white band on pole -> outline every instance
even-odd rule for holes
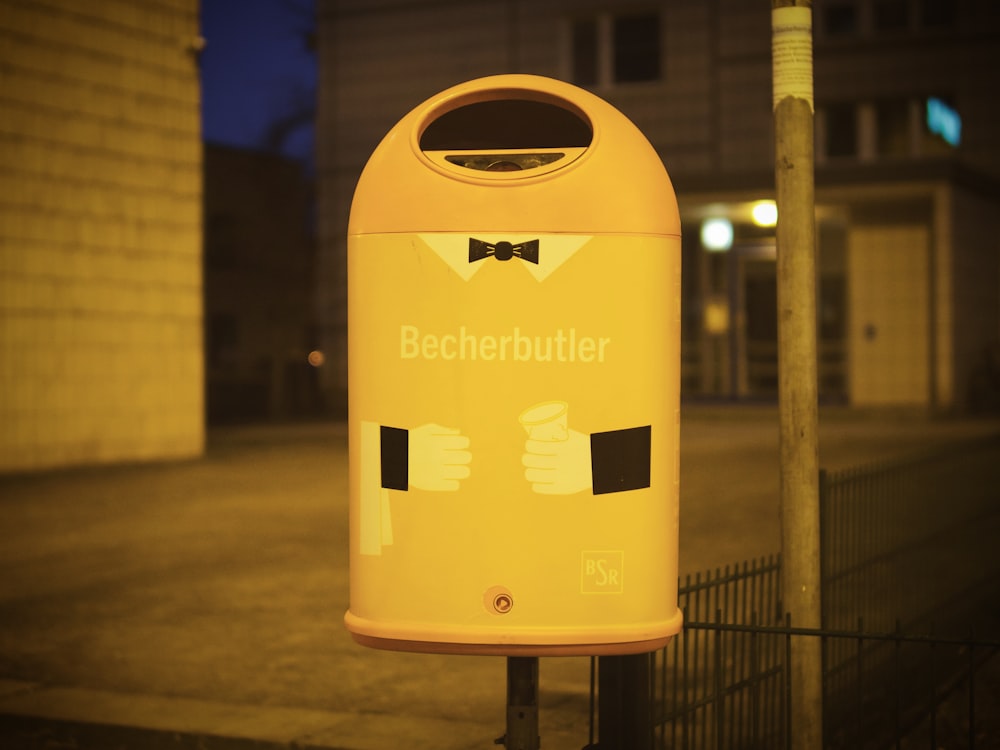
[[[799,98],[807,101],[811,111],[814,111],[813,84],[812,18],[810,7],[780,7],[772,9],[772,58],[773,80],[773,108],[776,109],[781,101],[788,97]]]

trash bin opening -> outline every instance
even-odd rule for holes
[[[589,119],[571,104],[560,99],[526,98],[526,92],[501,90],[488,93],[491,98],[483,99],[481,91],[476,98],[449,102],[444,107],[431,113],[418,137],[417,147],[436,167],[462,179],[483,179],[491,181],[515,181],[540,177],[570,165],[588,150],[594,138],[594,131]]]
[[[420,136],[420,149],[424,151],[534,151],[545,149],[585,148],[590,145],[593,135],[591,124],[579,114],[565,107],[545,101],[513,99],[477,101],[447,111],[429,123]]]

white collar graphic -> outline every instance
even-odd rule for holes
[[[512,259],[529,272],[537,281],[542,282],[571,257],[593,237],[589,235],[549,234],[505,234],[483,233],[468,234],[446,233],[428,233],[417,236],[466,282],[478,271],[487,265],[484,261],[469,263],[469,242],[470,236],[491,244],[504,241],[514,244],[536,240],[540,240],[539,264]]]

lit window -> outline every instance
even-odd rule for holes
[[[928,155],[946,153],[960,145],[962,132],[962,118],[948,97],[928,97],[923,105],[925,114],[923,138],[921,146],[922,152]]]

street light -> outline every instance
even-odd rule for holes
[[[733,243],[733,225],[727,218],[713,218],[702,222],[700,233],[701,243],[706,250],[713,252],[724,252],[729,250]]]
[[[751,209],[751,215],[754,222],[757,226],[764,227],[774,227],[777,222],[777,207],[775,202],[771,200],[763,200],[754,203]]]

